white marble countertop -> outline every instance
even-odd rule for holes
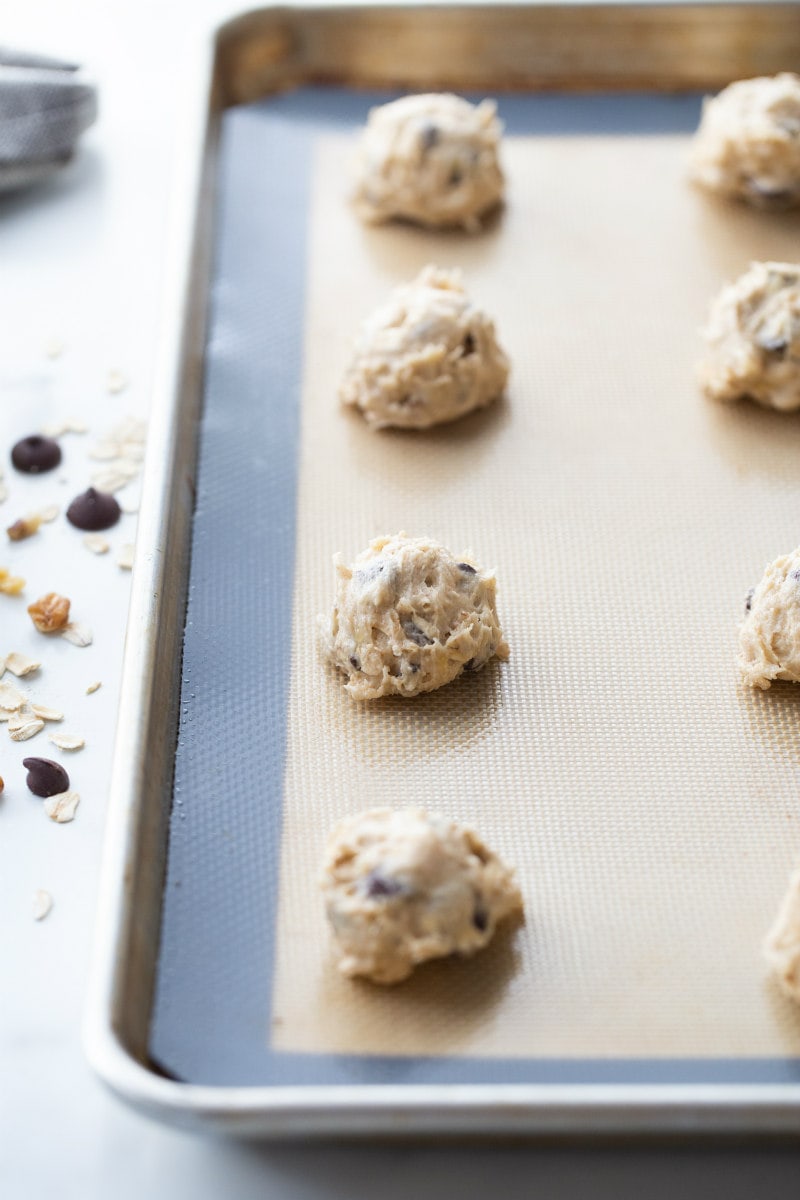
[[[130,578],[114,561],[121,544],[134,540],[136,517],[129,514],[109,535],[112,552],[95,558],[63,518],[63,508],[98,467],[87,455],[93,443],[128,414],[147,417],[155,353],[176,111],[187,44],[238,4],[215,0],[6,0],[1,31],[4,44],[81,61],[100,83],[101,115],[76,160],[50,184],[26,195],[0,199],[0,445],[9,497],[2,506],[3,526],[34,508],[58,502],[62,515],[30,540],[0,551],[0,565],[10,565],[28,579],[27,600],[53,589],[71,597],[74,616],[92,627],[95,642],[85,649],[43,638],[30,626],[24,603],[0,595],[0,656],[14,649],[42,659],[42,670],[19,686],[67,715],[62,727],[84,735],[87,748],[63,759],[82,798],[74,823],[56,826],[26,789],[21,762],[26,753],[49,756],[47,729],[28,743],[15,744],[0,732],[0,773],[7,783],[0,801],[0,887],[4,968],[0,985],[0,1194],[7,1198],[81,1200],[274,1196],[311,1198],[480,1197],[492,1191],[551,1198],[635,1194],[645,1185],[654,1200],[677,1195],[765,1197],[790,1189],[800,1170],[800,1157],[789,1149],[607,1149],[319,1146],[257,1147],[183,1135],[139,1117],[106,1093],[88,1069],[81,1049],[81,1018],[90,950]],[[28,479],[10,471],[5,455],[16,438],[65,417],[82,419],[90,432],[64,436],[64,465],[51,476]],[[53,911],[41,922],[32,919],[33,894],[40,887],[53,894]],[[129,381],[122,392],[108,392],[107,375],[115,369]],[[59,358],[48,358],[45,348],[56,340],[64,346]],[[90,696],[85,687],[96,679],[103,687]]]

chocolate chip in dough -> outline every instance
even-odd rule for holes
[[[14,445],[11,452],[11,461],[16,469],[26,474],[37,474],[49,471],[57,467],[61,463],[62,457],[61,449],[57,441],[42,435],[35,434],[23,438]]]
[[[770,337],[766,336],[762,336],[755,339],[758,346],[767,353],[783,358],[788,348],[789,343],[787,338],[783,336]]]
[[[28,770],[27,781],[27,786],[34,795],[45,798],[65,792],[69,789],[70,781],[67,771],[55,761],[36,757],[28,757],[23,760],[23,766]]]
[[[373,870],[368,876],[366,882],[366,891],[368,896],[372,898],[379,898],[388,897],[399,894],[405,890],[402,884],[396,879],[384,875],[377,870]]]
[[[763,207],[779,210],[785,209],[793,205],[797,199],[797,190],[792,188],[772,188],[752,178],[744,180],[744,185],[747,191],[751,193]]]
[[[488,915],[483,905],[477,904],[473,914],[473,923],[476,929],[482,932],[485,931],[488,925]]]
[[[403,630],[408,638],[415,644],[422,647],[433,644],[433,639],[429,638],[412,620],[406,620],[402,622]]]
[[[95,532],[105,530],[116,524],[121,514],[121,508],[114,496],[108,493],[100,492],[91,486],[87,491],[81,494],[74,499],[67,510],[67,519],[76,527],[84,531]]]
[[[426,152],[435,146],[440,141],[440,133],[438,127],[431,123],[425,123],[420,130],[420,141],[422,146],[423,152]]]

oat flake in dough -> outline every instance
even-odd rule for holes
[[[355,206],[364,221],[378,223],[399,217],[432,227],[462,226],[470,230],[479,229],[481,216],[497,206],[503,196],[504,180],[497,156],[502,129],[494,101],[485,100],[476,106],[452,94],[411,95],[371,110],[359,144]]]
[[[713,399],[728,403],[747,396],[764,406],[783,411],[800,409],[800,266],[788,263],[756,262],[733,283],[724,288],[712,306],[704,336],[708,351],[699,369],[700,382],[706,394]]]
[[[324,859],[322,883],[327,913],[341,955],[339,968],[347,976],[366,976],[377,983],[390,984],[404,980],[418,963],[453,954],[469,956],[489,943],[500,920],[522,909],[522,900],[511,871],[494,855],[474,832],[420,808],[396,810],[376,809],[345,819],[331,834]]]
[[[701,122],[693,143],[690,161],[691,178],[709,191],[763,208],[784,209],[800,204],[800,75],[782,73],[772,77],[761,77],[735,82],[716,96],[705,100]]]
[[[765,956],[783,992],[792,999],[800,1003],[800,869],[792,875],[787,892],[783,900],[775,922],[767,937],[764,947]]]
[[[346,689],[354,699],[365,700],[392,695],[412,697],[446,685],[467,670],[476,672],[492,658],[507,659],[510,652],[497,619],[494,573],[482,571],[467,554],[459,560],[433,539],[408,537],[403,534],[378,538],[349,567],[336,555],[337,591],[331,618],[320,618],[326,656],[347,678]]]
[[[475,305],[464,290],[461,274],[429,265],[412,283],[396,288],[386,303],[364,322],[354,348],[354,353],[338,391],[342,403],[359,409],[372,428],[394,427],[422,429],[455,419],[491,403],[501,395],[508,379],[509,361],[497,341],[493,321]]]
[[[748,611],[740,630],[739,643],[739,662],[743,683],[766,690],[774,679],[800,682],[800,548],[788,555],[780,557],[768,565],[761,580],[747,601]]]

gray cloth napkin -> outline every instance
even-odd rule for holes
[[[74,64],[0,48],[0,191],[7,191],[35,183],[69,160],[73,154],[78,137],[95,120],[97,113],[97,91]]]

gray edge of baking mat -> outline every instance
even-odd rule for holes
[[[180,721],[159,960],[150,1039],[151,1058],[176,1078],[207,1084],[546,1083],[774,1083],[800,1080],[799,1060],[608,1060],[429,1058],[280,1053],[267,1046],[281,828],[293,580],[307,224],[312,146],[318,133],[362,124],[368,107],[387,96],[312,87],[227,112],[223,117],[215,259],[182,681]],[[568,96],[501,96],[500,111],[510,134],[685,133],[697,126],[698,96]]]

